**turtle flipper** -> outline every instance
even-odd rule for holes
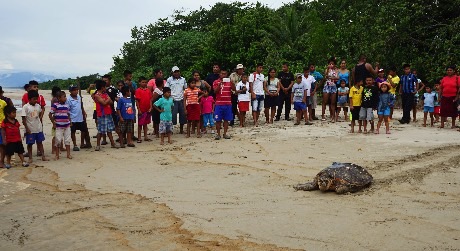
[[[316,180],[314,180],[314,181],[302,184],[295,185],[294,188],[296,190],[301,190],[305,191],[318,190],[319,188]]]
[[[335,187],[335,192],[338,194],[344,194],[350,192],[352,192],[351,188],[349,186],[343,185],[339,185]]]

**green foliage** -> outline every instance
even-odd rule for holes
[[[69,78],[65,80],[63,79],[57,79],[41,83],[40,83],[39,87],[44,90],[48,90],[52,89],[52,87],[56,86],[60,88],[62,89],[60,90],[68,90],[68,88],[72,85],[77,85],[79,81],[81,87],[79,87],[83,90],[88,88],[90,84],[94,83],[95,79],[99,79],[102,77],[98,74],[90,74],[92,75],[84,76],[80,77],[78,80]]]

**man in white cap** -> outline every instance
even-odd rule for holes
[[[236,67],[235,71],[232,73],[231,73],[229,77],[232,83],[236,86],[241,80],[241,78],[244,72],[244,68],[243,64],[238,64]],[[238,96],[236,93],[232,92],[232,105],[233,119],[230,123],[230,127],[234,125],[234,121],[235,115],[239,114],[238,111]]]
[[[174,104],[172,115],[173,115],[172,120],[174,125],[178,124],[177,123],[177,114],[179,113],[180,134],[184,134],[183,128],[187,121],[186,122],[185,110],[183,102],[183,95],[184,91],[187,87],[187,84],[185,78],[181,77],[180,71],[179,67],[175,66],[171,70],[173,75],[167,79],[165,87],[169,87],[171,90],[171,97],[173,98]]]

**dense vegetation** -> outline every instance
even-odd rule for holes
[[[403,63],[411,63],[414,68],[429,81],[442,76],[447,65],[458,63],[460,52],[460,0],[443,1],[413,0],[409,1],[397,0],[373,0],[363,1],[341,0],[320,0],[314,1],[302,0],[286,4],[277,9],[272,9],[262,4],[251,4],[236,2],[230,4],[218,3],[209,9],[202,8],[190,12],[176,11],[168,18],[161,18],[155,23],[142,27],[135,27],[131,30],[132,40],[124,44],[119,55],[113,58],[114,64],[111,70],[115,79],[121,79],[123,70],[128,69],[134,71],[134,77],[143,76],[150,77],[153,69],[159,67],[167,74],[174,65],[180,66],[184,76],[190,76],[191,71],[198,70],[204,75],[210,71],[213,62],[220,62],[224,68],[231,69],[239,63],[243,63],[252,72],[259,61],[270,67],[280,68],[283,61],[290,62],[292,71],[297,72],[311,61],[322,68],[330,56],[335,56],[339,59],[347,59],[349,68],[355,64],[359,55],[364,52],[368,57],[368,62],[379,62],[384,67],[395,66],[400,68]]]

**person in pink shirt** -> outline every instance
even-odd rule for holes
[[[156,87],[156,79],[160,79],[159,78],[163,79],[163,72],[160,68],[156,68],[153,72],[154,75],[152,79],[149,80],[147,84],[147,88],[153,93]],[[166,81],[166,80],[163,80],[165,85]]]
[[[202,128],[204,128],[204,133],[206,133],[206,129],[208,125],[208,123],[211,129],[211,133],[213,133],[214,123],[213,116],[214,110],[214,106],[215,102],[213,97],[209,95],[209,91],[204,89],[203,94],[203,95],[200,100],[201,107],[202,111],[202,117],[203,123]]]
[[[144,141],[152,141],[148,136],[148,126],[151,122],[151,115],[153,95],[151,91],[147,87],[147,79],[144,77],[140,77],[138,81],[139,83],[139,88],[136,89],[135,93],[135,97],[136,105],[138,113],[138,139],[137,143],[142,143],[141,136],[142,138],[142,130],[144,133]]]

